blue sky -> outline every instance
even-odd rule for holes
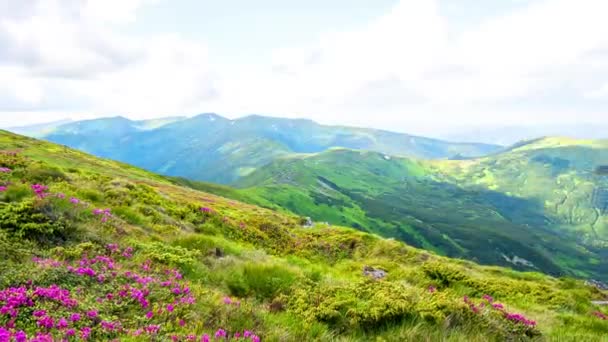
[[[324,123],[368,126],[423,134],[462,126],[570,124],[579,122],[608,123],[608,29],[603,14],[608,12],[608,2],[601,0],[307,0],[219,0],[28,0],[22,1],[0,0],[0,127],[28,124],[70,117],[78,119],[121,114],[134,119],[215,112],[232,118],[252,113],[291,117],[307,117]]]

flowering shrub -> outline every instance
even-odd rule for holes
[[[86,340],[105,340],[128,336],[167,339],[178,341],[199,341],[209,340],[209,334],[191,333],[183,336],[175,333],[188,328],[188,318],[192,313],[192,306],[196,301],[188,283],[184,279],[179,270],[157,265],[148,260],[137,268],[137,263],[131,260],[135,251],[130,246],[122,249],[117,244],[109,244],[104,252],[91,257],[85,255],[72,262],[46,258],[33,258],[34,263],[42,270],[48,269],[59,270],[80,278],[80,285],[70,289],[58,284],[39,286],[30,281],[20,286],[0,290],[0,342],[15,340],[24,341]],[[260,341],[259,337],[249,331],[229,333],[221,327],[212,335],[217,339],[227,340],[232,339]],[[223,301],[235,306],[238,302],[227,297]]]
[[[112,215],[110,209],[94,209],[93,211],[93,215],[102,217],[101,218],[101,222],[107,222],[110,217],[111,219]]]
[[[482,300],[479,304],[475,304],[468,296],[464,296],[463,300],[465,304],[467,304],[473,313],[481,315],[486,315],[488,316],[493,315],[499,317],[508,323],[508,329],[510,333],[531,337],[540,335],[540,332],[536,329],[537,322],[527,318],[523,315],[515,313],[510,313],[506,311],[504,305],[499,303],[494,303],[494,298],[488,295],[483,295]]]
[[[608,315],[605,314],[599,311],[595,311],[594,313],[593,311],[593,316],[594,316],[602,320],[608,320]]]
[[[38,184],[33,184],[31,187],[32,189],[39,198],[44,198],[49,195],[48,194],[47,191],[48,191],[48,187],[44,185]]]

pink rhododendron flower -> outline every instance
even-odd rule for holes
[[[227,335],[226,331],[223,329],[218,329],[215,334],[215,338],[225,338]]]

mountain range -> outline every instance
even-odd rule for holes
[[[277,158],[296,153],[314,153],[337,147],[376,151],[393,155],[432,159],[454,157],[459,158],[479,156],[498,151],[501,146],[472,143],[455,143],[391,132],[371,129],[320,125],[310,120],[274,118],[254,115],[234,120],[230,120],[215,114],[204,114],[190,118],[176,118],[158,121],[151,125],[149,121],[133,121],[120,117],[75,122],[58,126],[40,137],[47,140],[72,147],[100,156],[130,163],[159,173],[197,180],[228,184]]]
[[[75,122],[59,125],[44,135],[44,139],[79,149],[101,157],[122,161],[169,176],[178,184],[265,207],[393,238],[446,256],[470,259],[483,264],[508,266],[520,270],[536,270],[555,275],[569,275],[607,280],[608,212],[608,180],[592,171],[608,162],[608,145],[606,141],[549,137],[523,141],[506,148],[496,145],[450,142],[371,129],[320,125],[312,121],[253,116],[232,120],[213,114],[203,114],[192,118],[178,117],[155,121],[134,121],[121,117]],[[228,184],[229,187],[199,181]]]

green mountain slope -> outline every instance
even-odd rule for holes
[[[269,206],[273,204],[316,220],[355,227],[362,230],[405,241],[410,244],[450,256],[463,257],[483,263],[510,266],[520,269],[535,269],[554,274],[569,274],[607,279],[606,212],[608,180],[595,174],[594,168],[608,161],[608,150],[603,142],[571,142],[567,145],[556,143],[556,139],[542,139],[493,156],[471,160],[419,161],[392,157],[378,153],[347,150],[333,150],[325,153],[285,158],[258,170],[236,184],[258,204]]]
[[[608,247],[608,214],[607,210],[608,178],[597,174],[595,170],[600,166],[608,164],[608,140],[576,140],[565,138],[545,138],[531,141],[511,148],[509,152],[497,156],[459,163],[443,162],[435,163],[433,168],[441,179],[468,187],[478,187],[490,189],[517,197],[531,199],[537,203],[551,220],[550,224],[558,229],[572,233],[587,245],[603,248]]]
[[[97,158],[74,150],[0,131],[0,259],[0,338],[37,338],[141,341],[158,340],[205,340],[205,334],[250,341],[422,341],[491,341],[520,340],[601,341],[608,333],[605,312],[591,301],[606,299],[607,293],[574,279],[557,279],[537,273],[521,273],[498,267],[483,267],[470,262],[446,258],[394,241],[346,228],[324,225],[307,228],[300,226],[299,218],[176,185],[184,180],[166,178],[124,164]],[[417,164],[402,162],[415,178],[423,176]],[[364,270],[376,275],[378,279],[363,274]]]
[[[136,123],[120,117],[78,122],[60,127],[46,135],[45,139],[79,149],[96,155],[126,162],[163,174],[219,183],[230,183],[277,158],[293,153],[311,153],[324,151],[333,147],[342,147],[383,152],[391,154],[424,158],[446,158],[456,156],[475,156],[484,155],[498,150],[500,146],[469,143],[465,144],[455,143],[378,130],[336,126],[323,126],[309,120],[275,118],[259,116],[250,116],[235,120],[230,120],[214,114],[204,114],[192,118],[165,124],[155,129],[140,130]]]

